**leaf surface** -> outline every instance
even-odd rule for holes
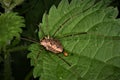
[[[69,54],[66,58],[63,54],[57,54],[60,56],[65,59],[63,60],[56,55],[46,50],[41,46],[38,44],[32,44],[30,48],[31,53],[27,55],[30,59],[31,57],[31,63],[34,67],[34,77],[40,77],[40,80],[116,80],[120,79],[120,52],[119,48],[120,44],[120,39],[119,35],[120,29],[120,21],[119,19],[115,19],[118,14],[118,12],[116,8],[111,7],[107,7],[108,3],[103,0],[97,3],[96,4],[94,0],[74,0],[69,4],[67,0],[62,0],[58,7],[52,6],[50,10],[48,15],[44,13],[42,24],[41,22],[40,27],[39,36],[41,40],[46,35],[48,35],[59,40],[62,44],[65,51]],[[72,65],[70,67],[64,60],[65,60],[69,63]],[[42,33],[44,32],[45,34]]]

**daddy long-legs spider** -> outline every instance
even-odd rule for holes
[[[92,12],[88,15],[91,17],[92,15],[93,20],[88,20],[90,21],[89,22],[91,21],[92,25],[92,26],[91,28],[91,23],[90,25],[86,25],[87,23],[87,19],[89,19],[87,12],[86,15],[83,15],[86,17],[84,17],[80,15],[76,15],[80,13],[84,14],[83,13],[85,13],[85,11],[87,11],[89,8],[85,10],[82,12],[81,11],[78,13],[68,14],[62,17],[63,20],[59,20],[58,23],[57,23],[53,25],[52,24],[52,23],[51,22],[49,26],[49,24],[50,18],[48,21],[47,17],[48,17],[46,13],[43,18],[43,22],[41,26],[38,28],[40,29],[39,34],[40,40],[39,44],[45,48],[47,50],[52,52],[56,54],[61,53],[63,52],[65,56],[66,55],[67,55],[64,49],[64,47],[61,41],[60,40],[60,39],[65,38],[71,37],[72,35],[72,37],[78,35],[79,36],[81,34],[85,34],[89,33],[88,29],[89,30],[91,29],[93,27],[100,23],[100,22],[103,18],[99,16],[102,16],[102,14],[98,15],[99,17],[97,18],[101,18],[97,21],[96,19],[96,22],[95,22]],[[94,14],[97,14],[98,13],[96,8],[96,11],[93,11]],[[83,26],[85,27],[80,27],[80,29],[78,29],[77,25],[79,26]],[[76,24],[74,28],[74,25],[72,23],[72,21],[75,25]],[[85,22],[86,20],[86,24],[81,22]],[[64,61],[69,65],[71,65],[67,63],[67,61]],[[78,20],[78,21],[76,20],[77,18]],[[74,39],[76,37],[72,38]],[[76,41],[77,42],[79,43],[80,42]],[[76,22],[73,21],[75,20]],[[107,29],[102,29],[105,30]],[[100,35],[102,36],[101,33]],[[72,44],[71,47],[73,46]],[[71,26],[72,24],[72,28]],[[78,43],[74,43],[76,44]],[[79,24],[80,23],[82,24]],[[69,24],[71,25],[68,25]],[[82,25],[83,24],[85,25]],[[51,26],[52,25],[52,28]]]

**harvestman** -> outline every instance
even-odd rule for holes
[[[47,36],[46,36],[42,39],[40,41],[40,45],[41,45],[47,50],[52,52],[56,54],[63,53],[64,53],[64,56],[68,56],[68,53],[64,51],[63,47],[60,41],[56,39],[49,36],[49,35]],[[66,63],[70,66],[72,65],[69,63],[61,57],[58,55],[56,55],[60,58]],[[33,40],[30,40],[25,38],[21,38],[21,39],[26,40],[32,42],[37,43],[39,43]],[[41,32],[45,35],[45,34],[41,28]],[[55,35],[57,31],[57,29],[54,34]],[[65,24],[66,20],[65,22],[61,25]],[[46,13],[46,15],[47,15],[47,14]],[[68,20],[67,19],[67,21],[68,21]]]
[[[71,18],[66,19],[58,28],[58,29],[53,33],[53,37],[51,37],[49,35],[48,36],[46,36],[44,38],[40,40],[40,43],[39,44],[42,45],[47,50],[52,52],[55,53],[55,54],[64,53],[64,56],[68,56],[68,53],[64,51],[63,47],[61,43],[58,39],[53,38],[57,32],[57,31],[59,31],[60,29],[65,23],[68,22]],[[86,34],[86,32],[81,32],[76,34],[67,35],[65,36],[63,35],[62,39],[64,37],[69,37],[74,35]],[[56,55],[60,58],[66,63],[70,66],[72,65],[61,57],[59,55]],[[36,41],[30,40],[25,38],[20,38],[24,40],[27,40],[28,41],[36,43]],[[41,29],[41,33],[42,33],[45,35],[44,31]],[[47,14],[45,15],[47,17],[47,20],[46,23],[48,23],[48,17],[47,17]],[[84,12],[89,9],[89,8],[83,11]],[[40,26],[40,27],[42,27]],[[47,26],[46,26],[47,27]],[[47,29],[47,28],[46,29]],[[37,42],[38,43],[38,42]]]

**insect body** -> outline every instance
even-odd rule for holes
[[[68,56],[67,52],[65,52],[63,51],[63,47],[59,40],[51,38],[49,37],[50,36],[46,37],[40,41],[40,44],[46,48],[46,50],[50,51],[56,54],[63,53],[64,53],[64,56]]]
[[[41,45],[46,48],[46,50],[50,51],[56,54],[63,53],[65,55],[63,56],[68,56],[68,53],[66,51],[65,53],[62,45],[59,40],[52,38],[51,39],[48,35],[48,37],[46,37],[41,40],[40,41],[40,45]],[[37,41],[28,39],[26,38],[22,38],[20,39],[26,40],[31,42],[38,43]]]
[[[57,54],[58,53],[62,53],[63,52],[63,48],[61,43],[57,40],[52,38],[46,37],[40,41],[40,44],[46,48],[46,50],[50,51]]]

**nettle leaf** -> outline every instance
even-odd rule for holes
[[[43,19],[41,25],[40,23],[40,28],[39,35],[40,39],[44,38],[47,35],[54,38],[58,39],[62,44],[64,49],[64,51],[68,52],[69,55],[66,57],[62,54],[57,54],[62,57],[62,59],[53,53],[44,49],[43,47],[38,44],[32,44],[30,48],[31,53],[28,54],[28,58],[31,58],[31,65],[35,67],[33,73],[34,77],[40,77],[40,80],[116,80],[120,79],[120,48],[119,50],[120,42],[120,35],[119,37],[120,29],[120,19],[115,19],[118,14],[118,10],[115,8],[111,7],[107,7],[109,1],[107,0],[106,1],[102,0],[101,1],[97,3],[93,0],[74,0],[70,3],[66,0],[62,0],[58,7],[52,6],[50,10],[48,15],[46,14],[43,15]],[[65,61],[66,61],[72,65],[70,66],[68,65]]]
[[[9,43],[13,38],[14,37],[19,37],[21,32],[22,32],[21,26],[22,27],[24,27],[25,26],[23,22],[24,22],[24,21],[23,17],[20,16],[16,13],[3,13],[5,14],[1,14],[0,17],[0,47],[2,47],[4,45],[10,44]]]

